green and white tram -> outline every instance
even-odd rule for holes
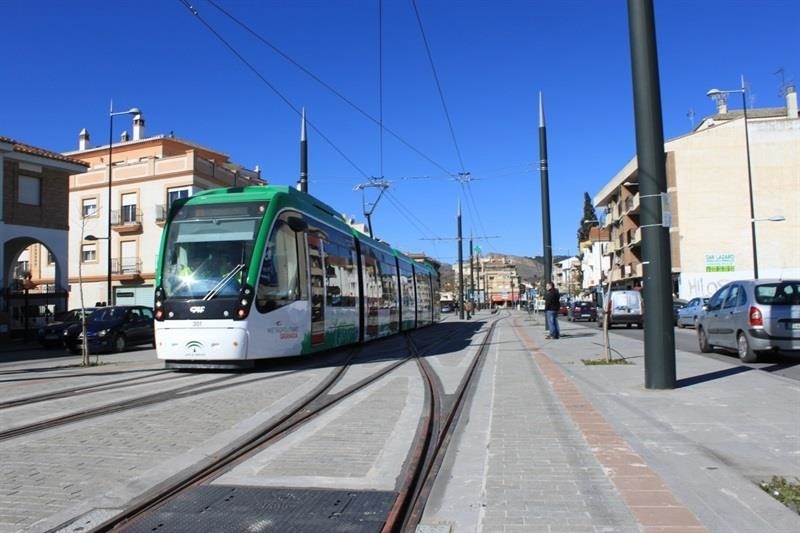
[[[439,322],[438,273],[430,263],[419,262],[353,229],[330,207],[311,196],[284,185],[211,190],[174,202],[163,234],[156,273],[155,314],[157,355],[170,368],[232,368],[251,367],[257,359],[303,355],[352,343],[363,342]]]

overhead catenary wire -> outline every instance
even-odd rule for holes
[[[348,105],[364,117],[380,127],[384,131],[421,157],[450,176],[454,175],[454,173],[414,146],[380,121],[368,113],[332,86],[284,52],[242,21],[220,6],[213,0],[205,0],[232,21],[298,69]],[[183,3],[189,7],[188,0],[178,0]]]
[[[482,234],[486,234],[480,214],[469,187],[470,173],[466,171],[462,155],[457,140],[454,128],[441,84],[433,58],[433,56],[416,1],[417,0],[411,0],[428,60],[437,89],[448,126],[461,171],[458,180],[461,184],[462,193],[464,193],[466,204],[471,217],[477,222]],[[487,241],[487,248],[489,244]]]
[[[431,51],[416,1],[412,0],[412,3],[420,31],[434,79],[447,122],[459,163],[460,169],[462,173],[466,173],[463,160],[460,149],[457,142],[455,132],[445,99],[442,87],[436,70]]]
[[[193,5],[186,0],[177,0],[181,3],[227,48],[252,72],[266,85],[291,109],[300,117],[302,117],[302,111],[291,103],[289,99],[271,83],[231,44],[204,19]],[[369,176],[351,159],[311,121],[306,119],[306,124],[310,127],[357,171],[365,177]]]

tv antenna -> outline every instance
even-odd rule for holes
[[[781,82],[779,86],[778,95],[779,97],[784,98],[790,89],[794,87],[794,84],[792,80],[787,80],[785,76],[785,70],[781,66],[773,75],[780,75],[781,79]]]

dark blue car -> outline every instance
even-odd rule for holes
[[[129,346],[148,344],[155,347],[154,324],[154,314],[151,308],[143,306],[112,306],[97,309],[90,317],[86,324],[86,343],[88,352],[122,352]],[[69,328],[65,337],[65,344],[70,351],[75,354],[81,353],[84,340],[81,324],[77,323]]]
[[[78,308],[56,314],[54,321],[47,324],[38,330],[37,338],[40,344],[45,347],[59,347],[64,345],[64,338],[66,330],[76,324],[80,324],[84,313],[88,318],[96,308],[91,307],[82,309]]]

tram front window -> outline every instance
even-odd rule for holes
[[[254,240],[260,224],[260,217],[225,216],[223,208],[233,206],[217,206],[210,214],[214,216],[202,216],[204,211],[197,206],[187,209],[194,212],[175,214],[169,226],[162,268],[163,286],[166,298],[209,299],[216,297],[238,297],[240,285],[247,274],[247,270],[252,254]]]

